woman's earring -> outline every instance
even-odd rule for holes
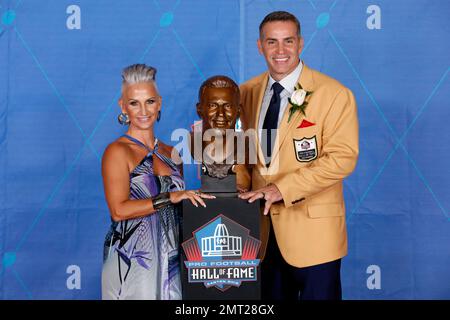
[[[128,116],[129,115],[123,112],[121,112],[118,116],[118,122],[122,125],[127,125],[131,122],[130,121]]]
[[[158,111],[157,121],[159,122],[161,117],[161,113],[162,112]]]

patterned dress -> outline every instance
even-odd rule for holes
[[[116,222],[112,221],[111,227],[106,237],[104,247],[102,277],[102,299],[126,299],[177,300],[181,299],[181,290],[179,248],[180,213],[178,207],[171,205],[160,209],[154,213],[144,217]],[[130,199],[148,199],[163,192],[167,192],[184,190],[185,186],[181,175],[174,162],[158,152],[158,145],[156,140],[154,150],[149,149],[139,141],[128,135],[123,136],[147,149],[149,152],[130,174]],[[171,168],[171,174],[167,176],[155,176],[153,170],[153,156],[156,156]]]

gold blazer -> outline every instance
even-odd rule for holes
[[[352,92],[336,80],[304,65],[298,81],[304,89],[313,93],[307,98],[306,117],[298,110],[288,123],[289,105],[286,109],[279,127],[270,166],[266,168],[262,160],[263,158],[257,135],[255,137],[258,154],[258,160],[256,165],[248,167],[251,172],[251,182],[252,190],[256,190],[271,183],[276,185],[282,194],[283,201],[272,205],[270,213],[277,242],[281,253],[288,264],[298,267],[311,266],[339,259],[347,254],[347,236],[345,218],[345,207],[343,195],[343,181],[355,168],[359,151],[358,142],[358,122],[356,104]],[[268,81],[268,73],[266,72],[240,85],[242,109],[241,119],[244,129],[256,129],[263,97]],[[269,217],[261,215],[261,238],[262,242],[260,258],[264,258],[270,227]]]

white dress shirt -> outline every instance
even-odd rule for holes
[[[297,67],[288,75],[281,80],[279,82],[284,88],[280,95],[281,100],[277,127],[279,127],[285,111],[288,105],[288,99],[292,94],[299,78],[302,70],[303,65],[301,61],[300,61]],[[269,74],[268,84],[267,84],[263,99],[260,113],[259,118],[258,127],[259,137],[261,140],[261,130],[263,126],[264,121],[273,93],[272,86],[275,81]]]

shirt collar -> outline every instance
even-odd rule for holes
[[[286,90],[291,94],[294,92],[294,88],[300,76],[303,67],[303,63],[300,59],[299,63],[295,69],[281,80],[279,82],[283,87]],[[273,79],[269,73],[268,89],[271,90],[273,83],[277,81]]]

